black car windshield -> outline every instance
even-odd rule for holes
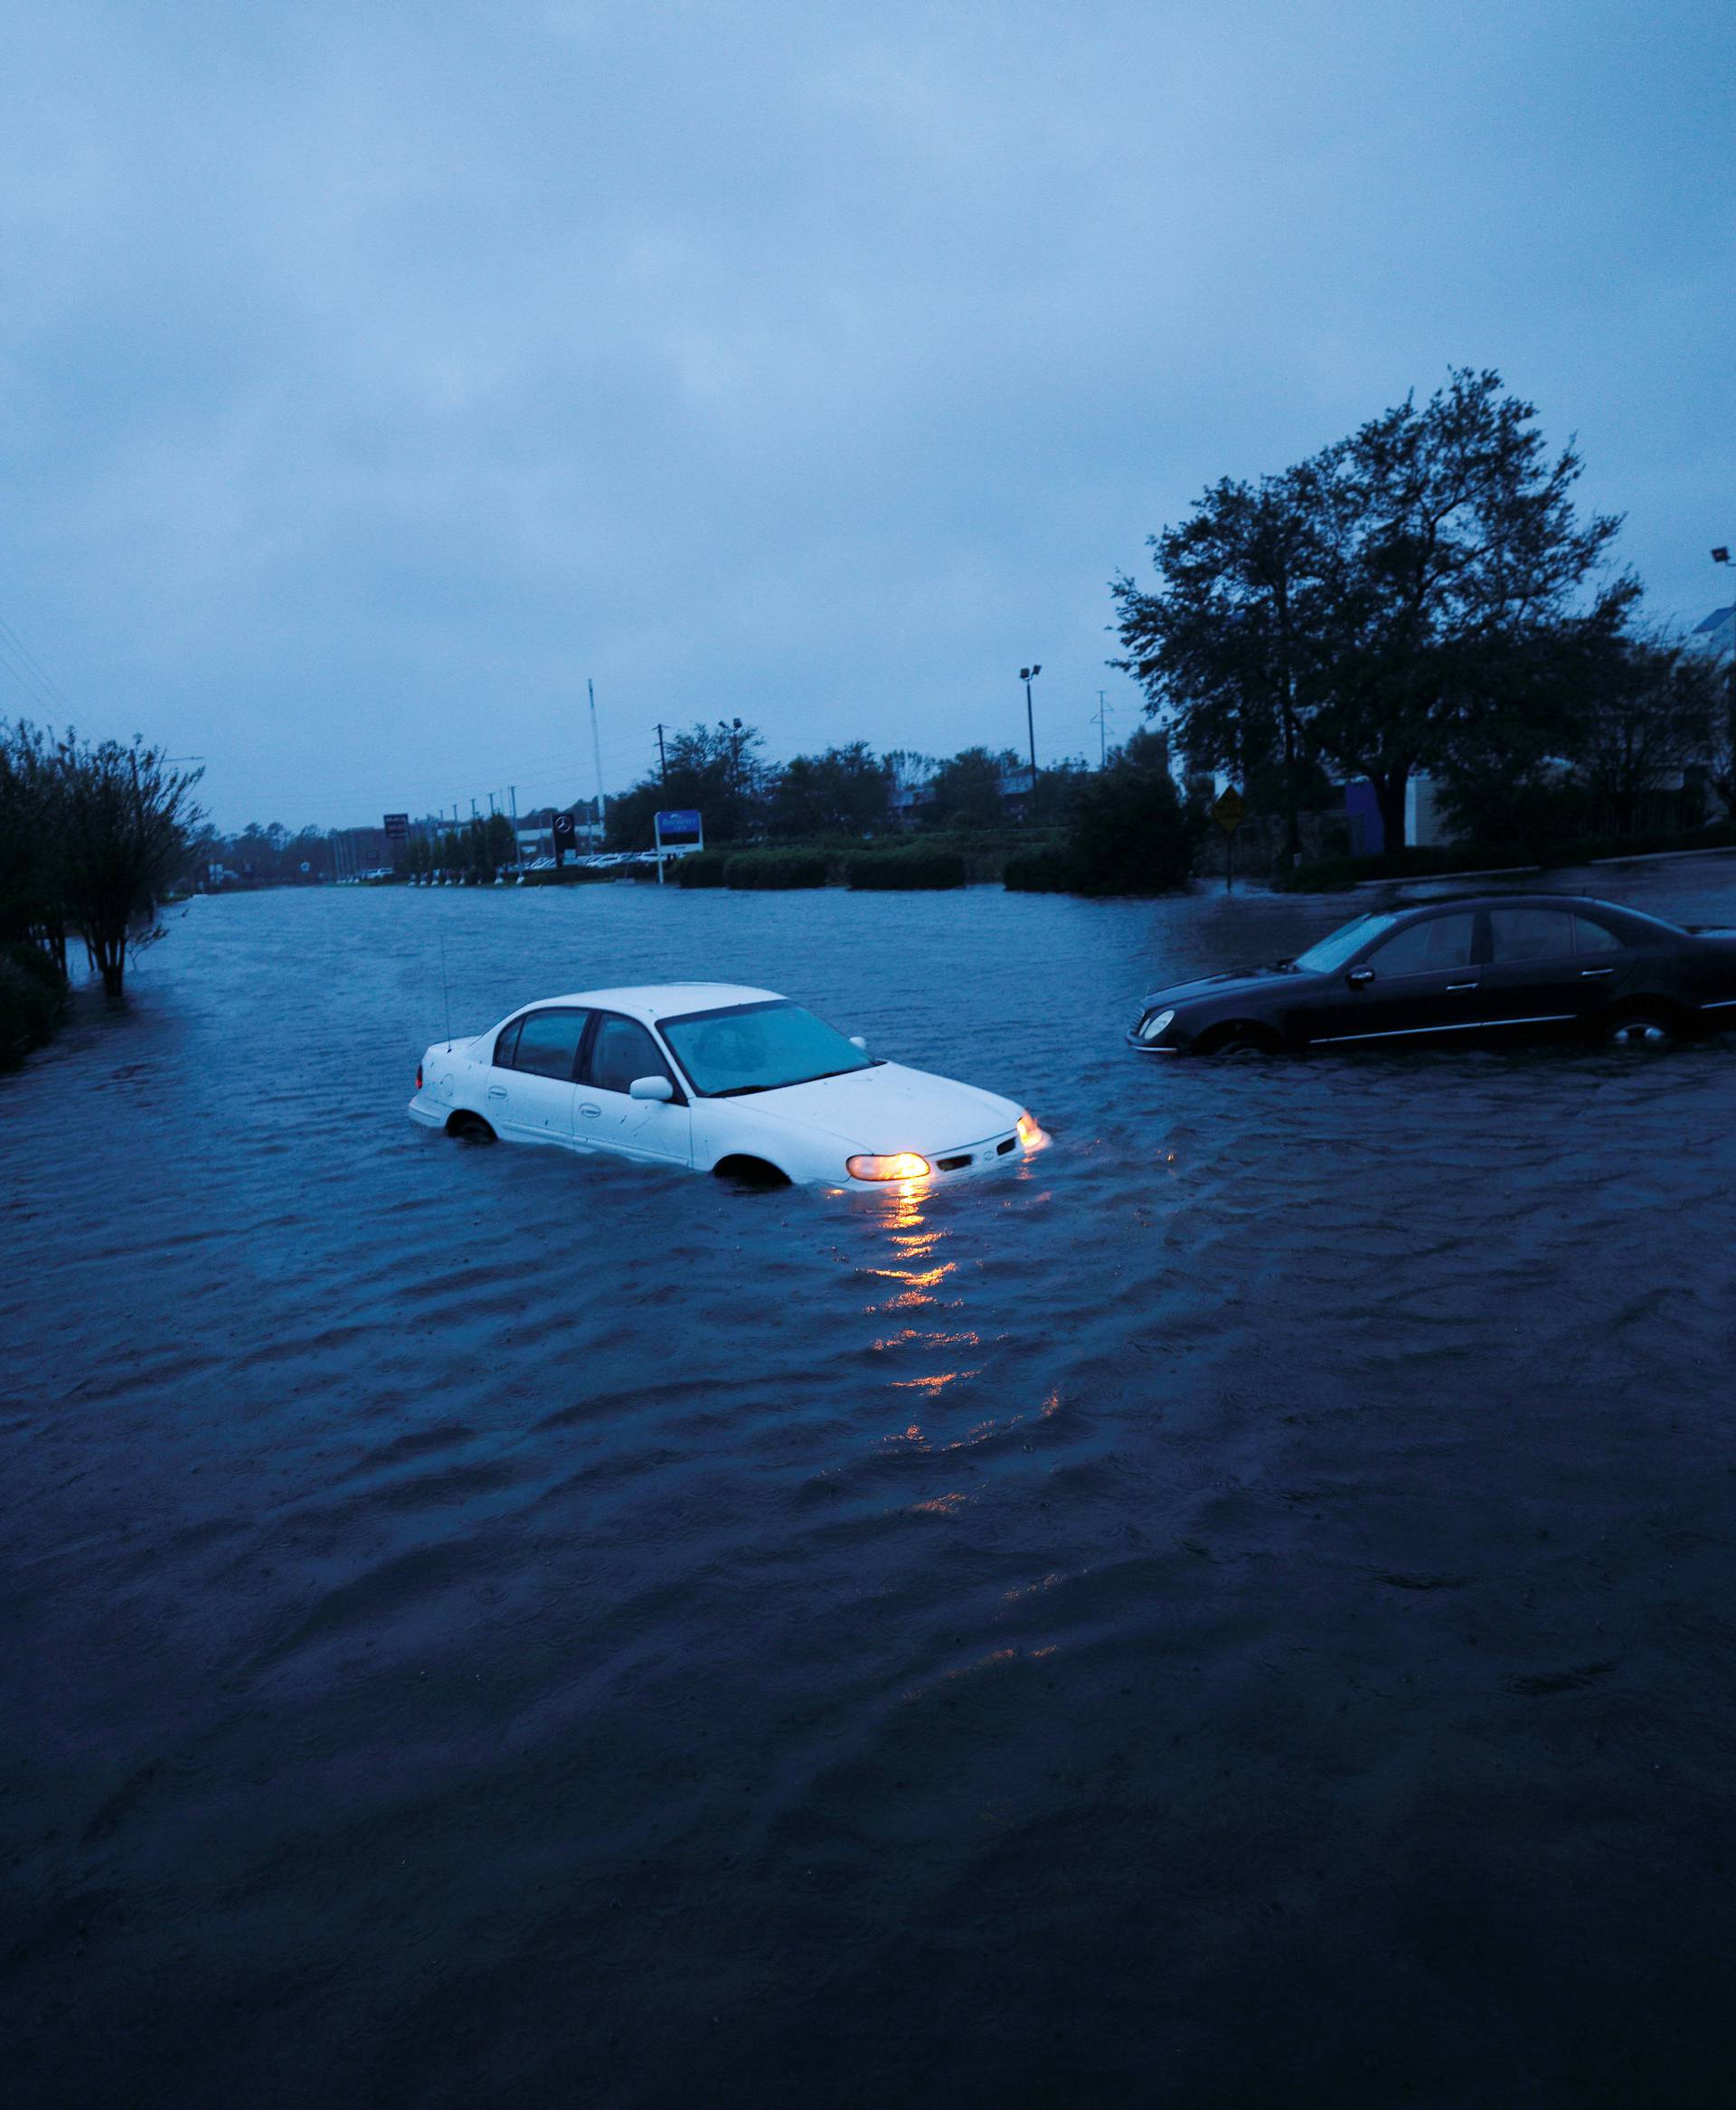
[[[1331,973],[1360,948],[1393,926],[1399,918],[1394,913],[1367,913],[1339,928],[1296,958],[1293,965],[1303,972]]]
[[[768,1001],[722,1007],[659,1020],[660,1029],[696,1089],[703,1097],[724,1097],[767,1090],[867,1069],[873,1061],[841,1033],[797,1004],[786,1001]]]

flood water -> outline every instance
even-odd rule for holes
[[[1003,895],[737,896],[617,888],[274,895],[195,901],[141,966],[124,1021],[87,1005],[58,1044],[0,1087],[5,1241],[0,1536],[0,2032],[8,2103],[134,2105],[1683,2104],[1729,2100],[1736,1737],[1735,1038],[1661,1058],[1572,1050],[1345,1058],[1252,1069],[1142,1062],[1119,1043],[1149,983],[1298,949],[1352,907],[1239,894],[1131,905]],[[736,1192],[712,1180],[425,1135],[403,1116],[420,1050],[445,1031],[441,945],[458,1032],[535,996],[621,980],[717,976],[788,990],[882,1053],[984,1084],[1031,1106],[1053,1142],[1020,1170],[914,1200]],[[1736,921],[1736,870],[1712,861],[1586,876],[1587,888],[1690,921]]]

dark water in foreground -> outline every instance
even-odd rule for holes
[[[140,974],[132,1017],[82,1022],[0,1092],[5,1241],[0,1468],[0,1802],[6,1832],[0,2021],[11,2105],[1691,2104],[1729,2099],[1736,1676],[1731,1249],[1736,1040],[1657,1060],[1571,1051],[1327,1061],[1254,1070],[1140,1064],[1117,1043],[1148,979],[1292,950],[1340,918],[1320,903],[673,895],[618,888],[567,894],[280,895],[196,903]],[[441,1031],[440,933],[460,1031],[530,996],[637,975],[721,975],[786,988],[889,1052],[1025,1099],[1055,1138],[1022,1173],[910,1203],[734,1192],[706,1180],[424,1137],[402,1117],[417,1054]],[[1600,888],[1690,920],[1736,920],[1736,873],[1690,864]]]

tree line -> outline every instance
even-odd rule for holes
[[[1043,768],[1030,791],[1027,768],[1014,750],[975,746],[943,759],[901,749],[880,755],[861,740],[773,765],[765,758],[763,736],[754,726],[732,720],[696,724],[668,738],[660,766],[607,804],[607,841],[610,849],[633,850],[650,846],[656,811],[692,809],[702,812],[707,843],[788,842],[875,834],[893,826],[978,830],[999,828],[1015,817],[1026,822],[1061,819],[1086,767],[1073,759]],[[1009,782],[1020,787],[1014,814],[1005,790]]]
[[[1157,583],[1113,582],[1123,668],[1144,686],[1146,711],[1172,729],[1191,765],[1230,773],[1265,810],[1282,813],[1291,857],[1300,849],[1299,815],[1332,802],[1334,780],[1364,777],[1374,788],[1389,851],[1402,843],[1408,785],[1421,771],[1439,781],[1453,823],[1482,842],[1522,842],[1552,833],[1632,832],[1646,796],[1696,764],[1727,805],[1735,805],[1736,692],[1716,664],[1645,622],[1640,581],[1610,561],[1618,518],[1576,513],[1577,451],[1547,452],[1531,404],[1506,392],[1498,372],[1459,369],[1422,405],[1410,397],[1309,458],[1254,483],[1225,479],[1206,491],[1184,521],[1148,539]]]
[[[488,877],[513,865],[518,858],[517,841],[510,817],[495,813],[474,818],[463,826],[453,825],[412,836],[400,855],[400,868],[413,876],[442,872],[463,872],[475,878]]]

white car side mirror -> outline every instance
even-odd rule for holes
[[[629,1086],[629,1096],[636,1100],[668,1103],[674,1099],[674,1087],[665,1076],[645,1076],[634,1079]]]
[[[850,1036],[850,1043],[858,1050],[866,1052],[868,1042],[863,1035]]]

